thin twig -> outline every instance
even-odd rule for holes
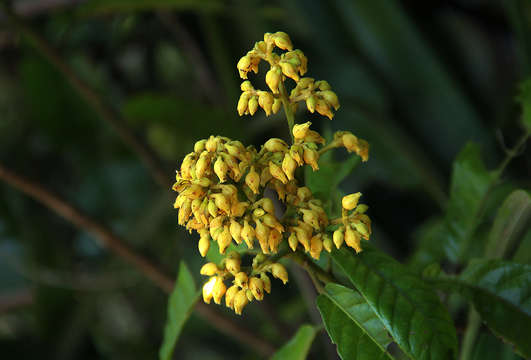
[[[159,266],[144,256],[138,253],[125,242],[125,240],[115,234],[109,229],[91,218],[47,190],[39,184],[22,177],[7,169],[0,164],[0,179],[44,205],[73,224],[95,236],[101,244],[132,265],[154,283],[167,293],[172,292],[174,285],[174,279],[163,271]],[[244,328],[220,314],[211,307],[199,301],[195,309],[199,315],[205,319],[220,332],[237,339],[242,343],[252,348],[262,355],[269,355],[274,351],[274,347],[265,340],[254,335],[251,331]]]
[[[102,119],[110,124],[125,144],[129,146],[139,157],[157,183],[166,189],[169,189],[171,185],[170,177],[160,164],[160,160],[155,156],[154,152],[145,142],[140,140],[123,121],[119,114],[106,104],[100,95],[96,92],[76,74],[70,66],[66,63],[46,40],[27,25],[15,14],[11,10],[3,1],[0,1],[0,7],[4,12],[9,24],[27,38],[27,39],[65,78],[75,91],[77,91],[80,97],[85,100]]]

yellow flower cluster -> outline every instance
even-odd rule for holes
[[[288,250],[305,252],[317,260],[323,250],[331,252],[334,244],[338,248],[344,243],[359,252],[361,238],[368,239],[371,231],[370,220],[365,213],[367,205],[358,205],[360,193],[348,195],[343,200],[343,210],[341,219],[329,220],[320,200],[316,199],[308,187],[301,186],[297,168],[308,165],[315,171],[319,170],[319,155],[333,148],[344,147],[367,161],[369,148],[367,142],[346,131],[337,132],[329,145],[318,132],[310,129],[311,122],[291,126],[292,144],[278,138],[268,139],[259,150],[222,136],[211,136],[195,143],[193,152],[186,155],[177,174],[173,189],[179,193],[173,206],[179,210],[178,222],[191,232],[196,231],[200,236],[198,247],[201,256],[205,257],[213,241],[217,242],[220,254],[225,254],[234,240],[236,246],[245,243],[248,249],[247,253],[255,255],[250,266],[243,265],[239,252],[230,251],[219,265],[211,262],[204,265],[200,272],[210,279],[203,285],[203,300],[208,303],[212,300],[219,305],[224,295],[226,305],[240,315],[245,306],[253,300],[262,300],[265,292],[271,292],[271,282],[268,273],[286,283],[288,279],[287,271],[277,260]],[[254,114],[260,106],[267,115],[278,112],[282,104],[287,115],[295,110],[297,102],[305,101],[308,110],[332,118],[332,109],[338,110],[339,103],[328,82],[299,77],[307,72],[307,59],[300,50],[294,50],[290,39],[284,32],[270,33],[238,62],[239,75],[245,79],[250,71],[258,72],[258,63],[264,59],[272,65],[265,78],[271,92],[255,90],[248,80],[241,85],[243,93],[238,104],[238,114]],[[297,82],[289,97],[286,93],[284,83],[287,77]],[[281,55],[272,52],[275,47],[288,51]],[[266,196],[265,189],[272,189],[276,196]],[[256,240],[260,249],[254,249]],[[227,281],[233,281],[227,289]]]

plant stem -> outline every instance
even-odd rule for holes
[[[319,280],[325,284],[332,282],[339,283],[332,275],[328,273],[312,261],[307,255],[300,252],[294,252],[287,255],[287,256],[306,270],[310,276],[318,292],[322,293],[323,289],[322,285],[316,280]]]
[[[294,142],[294,138],[293,133],[292,131],[295,124],[294,113],[291,107],[291,103],[287,94],[287,91],[285,87],[283,82],[280,82],[279,88],[280,94],[280,99],[281,99],[288,124],[290,137],[292,141],[292,143]]]

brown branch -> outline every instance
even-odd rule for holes
[[[123,142],[131,148],[139,157],[157,183],[166,189],[170,188],[171,183],[169,174],[163,169],[158,158],[154,155],[154,151],[143,141],[136,136],[124,122],[120,115],[104,102],[101,96],[79,77],[73,70],[59,55],[45,39],[28,26],[16,15],[11,10],[4,2],[0,0],[0,7],[5,13],[8,23],[26,37],[30,44],[37,49],[65,78],[72,87],[100,117],[102,119],[111,125]]]
[[[7,169],[0,164],[0,179],[39,202],[78,227],[94,235],[101,243],[105,247],[109,249],[129,263],[167,293],[172,292],[174,285],[174,279],[167,274],[156,264],[144,256],[138,253],[121,238],[115,234],[108,228],[94,220],[47,190],[39,184],[22,177]],[[262,355],[266,356],[273,353],[274,347],[263,339],[254,335],[251,331],[241,327],[233,321],[223,316],[211,307],[199,301],[196,307],[196,312],[219,331],[242,342]]]

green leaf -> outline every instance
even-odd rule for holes
[[[195,0],[93,0],[81,6],[80,11],[83,14],[109,14],[119,12],[144,11],[149,10],[169,10],[192,11],[199,11],[216,12],[223,9],[223,4],[218,0],[203,0],[199,1]]]
[[[372,248],[368,243],[363,244],[364,251],[356,255],[345,248],[332,252],[332,258],[350,280],[385,326],[402,350],[409,356],[416,359],[455,359],[457,352],[457,339],[455,329],[448,313],[431,287],[411,272],[404,266],[388,256]]]
[[[476,309],[488,326],[494,333],[513,345],[518,352],[527,358],[531,357],[531,343],[528,338],[531,333],[531,265],[520,264],[501,260],[476,260],[471,262],[459,277],[448,277],[436,280],[443,285],[447,285],[470,299]]]
[[[171,359],[175,346],[181,331],[186,321],[191,313],[196,302],[199,297],[199,293],[196,289],[193,278],[184,261],[181,261],[177,282],[169,298],[168,304],[166,325],[165,326],[163,342],[159,351],[159,360],[167,360]]]
[[[503,258],[505,253],[511,249],[519,239],[523,232],[531,227],[531,198],[527,192],[523,190],[516,190],[509,195],[499,209],[490,233],[488,243],[486,249],[486,258]]]
[[[450,197],[445,218],[446,224],[445,244],[444,244],[447,257],[452,261],[456,262],[465,257],[473,235],[480,222],[481,211],[484,204],[487,193],[493,180],[493,175],[487,171],[484,164],[481,159],[479,147],[475,144],[469,142],[460,153],[454,162],[451,182]]]
[[[314,339],[317,332],[316,327],[309,325],[302,325],[297,332],[293,338],[292,338],[281,348],[272,356],[271,360],[302,360],[306,359],[312,343]]]
[[[331,339],[337,346],[337,350],[342,359],[390,359],[392,358],[386,350],[387,347],[392,340],[387,333],[382,323],[368,304],[363,297],[353,290],[337,284],[329,283],[326,287],[324,293],[317,298],[317,304],[327,331]]]

